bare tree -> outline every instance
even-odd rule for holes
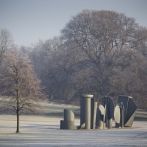
[[[11,98],[10,102],[9,102],[11,106],[15,112],[17,117],[17,126],[16,133],[19,133],[19,120],[20,112],[24,110],[25,109],[32,109],[32,106],[34,102],[38,102],[37,101],[41,95],[40,83],[36,76],[36,75],[33,70],[30,60],[24,55],[23,55],[19,52],[15,50],[7,52],[7,53],[2,64],[2,69],[3,69],[0,76],[1,76],[0,85],[0,89],[1,95],[8,96],[12,97]]]
[[[74,48],[78,49],[85,54],[82,59],[87,61],[87,68],[91,69],[89,74],[87,73],[88,78],[92,79],[94,78],[93,82],[89,83],[87,86],[90,91],[94,90],[99,98],[100,97],[108,94],[113,92],[112,75],[114,78],[116,69],[120,69],[117,65],[117,61],[119,61],[119,58],[125,54],[122,53],[127,53],[132,54],[129,56],[133,56],[136,49],[134,45],[144,40],[135,37],[139,35],[139,26],[135,22],[134,18],[129,18],[122,14],[111,11],[94,11],[86,10],[74,17],[72,19],[62,31],[65,42],[73,47],[72,44],[74,44]],[[129,66],[133,60],[126,62]],[[126,55],[123,59],[130,59]],[[125,90],[125,94],[128,94]],[[85,71],[88,72],[88,70]]]
[[[123,14],[112,11],[97,11],[85,10],[74,17],[73,17],[65,27],[62,32],[61,38],[48,40],[44,42],[40,42],[31,52],[31,58],[35,67],[37,73],[42,81],[42,85],[46,87],[47,94],[49,95],[49,98],[59,100],[63,99],[65,101],[69,100],[76,101],[75,98],[79,98],[80,94],[86,92],[93,93],[97,98],[101,97],[105,95],[114,94],[115,97],[121,94],[131,95],[135,97],[137,101],[139,106],[144,105],[140,99],[144,100],[144,102],[147,97],[146,86],[147,59],[146,61],[147,53],[147,29],[140,26],[136,23],[134,19],[128,17]]]

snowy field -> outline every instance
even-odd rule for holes
[[[15,116],[11,115],[0,115],[0,147],[68,147],[66,146],[74,147],[91,147],[89,146],[96,147],[118,147],[116,146],[125,147],[123,146],[131,147],[129,146],[138,147],[147,147],[147,121],[135,121],[132,128],[104,130],[60,130],[59,127],[59,123],[62,118],[60,117],[36,116],[31,115],[27,116],[21,116],[20,131],[22,132],[19,134],[15,134],[16,126],[16,120]],[[79,120],[77,118],[76,122],[77,126],[79,124]]]

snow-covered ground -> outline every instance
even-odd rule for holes
[[[147,147],[147,121],[135,121],[132,128],[119,129],[103,130],[60,130],[59,127],[60,120],[62,119],[61,117],[41,116],[35,116],[31,115],[27,116],[24,115],[20,117],[21,121],[20,125],[20,129],[21,133],[19,134],[15,134],[16,126],[16,117],[13,115],[0,115],[0,147],[49,147],[53,146],[54,147],[68,147],[66,146],[75,147],[91,147],[89,146],[95,147],[99,146],[110,147],[115,147],[119,146],[123,147],[126,146]],[[77,118],[76,122],[77,126],[79,124],[79,120]]]

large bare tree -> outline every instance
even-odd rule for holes
[[[76,16],[72,18],[70,22],[67,25],[62,31],[66,44],[70,44],[68,48],[75,48],[75,50],[79,49],[84,55],[80,57],[87,62],[82,62],[87,64],[87,66],[90,70],[84,68],[82,72],[87,73],[85,76],[93,82],[85,82],[83,76],[79,77],[87,86],[87,90],[91,91],[95,91],[97,96],[99,97],[115,92],[113,82],[112,76],[114,79],[117,71],[121,74],[121,70],[129,69],[129,66],[133,64],[136,59],[132,57],[137,55],[138,49],[137,45],[144,45],[144,50],[146,50],[145,44],[146,40],[146,35],[142,35],[141,27],[138,26],[133,18],[127,17],[123,14],[111,11],[97,11],[85,10]],[[123,91],[119,91],[119,93],[126,94],[133,94],[125,89]],[[121,58],[123,60],[121,65],[118,64]],[[124,67],[126,69],[121,69]],[[126,75],[128,77],[127,72]]]
[[[101,97],[105,95],[113,94],[115,96],[122,94],[131,95],[136,98],[138,104],[143,107],[145,101],[147,97],[146,86],[147,59],[147,29],[140,26],[136,23],[134,19],[128,17],[123,14],[112,11],[101,11],[85,10],[80,13],[71,19],[62,31],[61,40],[55,39],[42,42],[33,49],[31,53],[32,60],[35,66],[36,71],[42,81],[42,83],[46,88],[47,93],[51,99],[62,99],[67,102],[67,99],[74,101],[83,93],[93,93],[97,98]]]

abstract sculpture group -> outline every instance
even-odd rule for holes
[[[114,104],[112,99],[110,98],[112,97],[104,97],[101,101],[101,103],[95,102],[93,95],[83,95],[80,100],[80,124],[79,126],[75,126],[75,119],[74,114],[72,110],[66,109],[64,111],[64,120],[61,120],[60,123],[60,129],[69,129],[73,130],[74,129],[97,129],[112,128],[113,126],[113,119],[115,123],[114,127],[117,128],[122,127],[120,128],[127,127],[131,127],[133,123],[137,107],[133,100],[133,98],[128,96],[119,96],[117,102],[117,104],[114,108]]]

